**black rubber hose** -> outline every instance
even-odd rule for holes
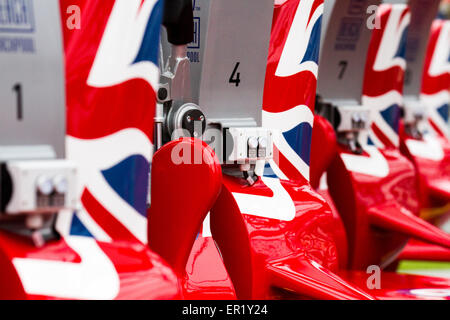
[[[189,43],[193,41],[193,34],[194,30],[193,15],[192,0],[165,0],[164,10],[163,23],[167,30],[168,40],[171,44],[176,45],[184,45]]]

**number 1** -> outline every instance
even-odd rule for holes
[[[22,85],[19,83],[18,83],[13,86],[13,91],[15,91],[17,96],[17,118],[19,121],[23,119],[23,110],[22,91]]]

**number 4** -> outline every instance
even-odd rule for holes
[[[240,72],[237,72],[240,64],[240,62],[237,62],[231,75],[229,80],[229,84],[230,83],[234,84],[233,83],[238,87],[241,81],[240,78]]]

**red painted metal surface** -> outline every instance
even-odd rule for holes
[[[80,32],[82,20],[81,17],[76,15],[79,13],[81,14],[85,8],[86,5],[89,0],[59,0],[60,6],[60,11],[62,27],[64,44],[65,49],[66,49],[73,35]],[[76,22],[79,22],[79,28],[77,28]],[[77,11],[79,7],[80,11],[78,12]]]
[[[448,111],[450,100],[450,78],[448,57],[448,48],[450,44],[450,21],[436,19],[432,25],[429,42],[424,64],[421,100],[426,111],[425,130],[422,138],[415,138],[408,135],[402,127],[400,134],[402,151],[414,164],[417,169],[421,200],[423,208],[437,208],[442,207],[450,203],[450,141],[448,137]]]
[[[212,149],[199,139],[184,139],[171,142],[162,147],[153,157],[152,174],[151,206],[148,212],[148,226],[149,246],[163,257],[174,269],[182,280],[183,298],[188,299],[235,299],[234,289],[219,253],[212,238],[198,234],[204,220],[217,198],[221,188],[222,177],[220,164]]]
[[[314,118],[314,127],[324,128],[321,130],[313,130],[311,150],[311,158],[310,173],[311,184],[315,189],[319,188],[321,178],[331,164],[337,152],[337,139],[336,134],[331,124],[324,117],[316,115]]]
[[[367,274],[363,272],[343,272],[345,268],[363,269],[370,264],[387,264],[398,255],[399,251],[411,236],[450,247],[450,238],[416,218],[419,208],[414,168],[395,148],[366,152],[355,161],[367,160],[367,166],[383,164],[388,170],[387,175],[372,175],[352,170],[345,156],[356,156],[337,144],[333,129],[323,118],[316,117],[311,156],[311,177],[314,188],[318,188],[322,173],[328,169],[329,192],[323,189],[318,194],[302,176],[295,182],[269,178],[260,179],[251,187],[245,180],[229,176],[222,177],[220,166],[214,154],[204,143],[190,139],[169,143],[154,155],[152,167],[152,202],[148,214],[148,228],[149,246],[167,261],[166,263],[142,242],[117,240],[108,243],[86,237],[68,236],[38,249],[24,239],[4,232],[0,233],[0,298],[29,299],[78,298],[157,299],[245,299],[288,298],[344,299],[371,299],[436,298],[440,289],[443,299],[449,295],[441,289],[450,287],[449,280],[382,273],[383,289],[368,292],[359,288],[366,288]],[[85,290],[76,270],[83,267],[92,258],[103,262],[111,268],[96,268],[90,264],[85,271],[95,280],[104,281],[110,286],[94,294]],[[53,286],[55,279],[45,282],[47,276],[65,275],[66,287]],[[204,220],[211,210],[212,238],[204,229],[198,234]],[[432,194],[442,197],[442,186],[425,182]],[[190,163],[175,164],[174,150],[186,160]],[[315,77],[308,73],[300,76],[313,78],[307,82],[315,85]],[[203,162],[195,165],[195,156],[199,151]],[[91,250],[88,255],[78,249],[87,247]],[[88,284],[102,289],[100,281]],[[39,270],[56,271],[39,274]],[[219,254],[214,238],[221,249]],[[185,158],[187,150],[192,153]],[[85,204],[89,202],[85,193]],[[42,291],[35,290],[41,285]]]
[[[450,43],[450,21],[447,19],[436,19],[431,26],[431,30],[423,71],[421,97],[427,108],[428,114],[428,121],[431,126],[431,130],[440,136],[449,138],[448,123],[448,113],[450,101],[450,73],[448,67],[450,63],[447,56]]]
[[[426,138],[418,139],[407,135],[402,127],[400,133],[402,153],[414,164],[418,174],[418,180],[420,191],[420,197],[422,208],[437,208],[442,207],[450,202],[450,142],[447,138],[438,136],[427,136]],[[411,144],[416,145],[423,145],[425,154],[421,155],[411,150]],[[432,153],[438,153],[434,157]]]
[[[339,255],[339,262],[340,268],[346,268],[348,263],[348,241],[346,231],[341,218],[329,193],[325,173],[331,164],[337,153],[337,138],[334,130],[331,124],[322,116],[316,115],[314,119],[314,127],[322,128],[322,130],[318,129],[314,130],[312,136],[311,155],[312,163],[311,161],[310,171],[311,185],[326,201],[330,207],[332,213],[336,223],[335,234],[336,244]]]
[[[323,0],[306,1],[302,0],[275,1],[275,3],[263,98],[262,126],[279,130],[280,134],[276,134],[274,141],[274,157],[270,164],[270,168],[266,167],[266,175],[276,176],[282,179],[303,181],[309,179],[310,151],[317,80],[318,61],[323,7]]]
[[[66,65],[67,127],[67,157],[79,165],[82,208],[74,214],[67,212],[59,213],[56,225],[62,236],[61,240],[52,241],[39,248],[33,245],[30,240],[2,231],[0,235],[1,298],[40,299],[174,299],[182,296],[177,275],[162,259],[147,247],[145,209],[152,146],[154,109],[156,101],[151,79],[158,77],[156,56],[158,49],[158,40],[142,45],[145,34],[152,32],[149,21],[159,27],[161,14],[159,7],[146,0],[146,7],[137,8],[135,3],[128,4],[120,1],[95,1],[77,0],[69,2],[61,0],[62,31],[64,35]],[[67,12],[68,5],[80,5],[82,29],[71,29],[66,23],[69,16]],[[151,72],[136,65],[134,58],[137,51],[142,53],[140,61],[154,66]],[[119,25],[125,22],[143,27],[135,29],[115,28],[111,33],[106,26]],[[126,30],[131,30],[126,35],[129,45],[125,46],[115,41],[121,41]],[[120,49],[101,49],[106,43]],[[99,69],[93,66],[95,61],[104,65]],[[114,72],[107,77],[103,79],[105,70]],[[123,11],[123,4],[129,5],[130,12]],[[123,62],[123,56],[128,56],[131,60]],[[136,49],[135,53],[124,52]],[[135,112],[130,112],[130,104]]]
[[[369,291],[380,300],[450,300],[450,279],[442,278],[430,277],[411,275],[403,275],[391,272],[381,272],[381,285],[379,289],[375,288]],[[360,286],[366,286],[369,275],[364,272],[346,271],[348,272],[341,272],[340,275],[349,281]]]
[[[330,152],[328,148],[321,148],[322,145],[328,146],[334,143],[333,128],[320,117],[316,117],[313,136],[312,163],[316,163],[316,167],[312,166],[315,186],[318,186],[318,180],[325,165],[332,159],[327,175],[329,193],[344,223],[349,243],[349,267],[353,269],[364,269],[371,264],[386,266],[393,261],[409,238],[412,237],[448,247],[450,243],[448,235],[418,218],[420,207],[415,169],[412,163],[399,152],[398,145],[398,105],[401,101],[402,86],[404,71],[404,57],[400,54],[405,45],[405,34],[409,21],[409,10],[407,6],[384,4],[377,13],[380,18],[381,28],[374,30],[369,50],[366,66],[363,97],[363,104],[373,109],[374,122],[368,136],[375,142],[375,146],[367,143],[361,139],[364,151],[362,155],[354,154],[343,145],[339,145],[337,153]],[[386,38],[392,39],[393,43],[386,45]],[[382,132],[375,128],[384,128]],[[320,190],[325,195],[327,190]]]
[[[339,253],[335,243],[343,241],[343,229],[325,201],[309,185],[309,153],[317,71],[314,67],[316,63],[320,34],[319,26],[323,1],[310,2],[295,0],[276,2],[274,14],[264,96],[263,126],[278,128],[283,134],[275,147],[280,151],[265,174],[291,180],[263,177],[250,187],[244,179],[225,175],[221,195],[211,211],[211,227],[213,237],[217,242],[239,299],[294,298],[366,299],[372,298],[363,291],[350,285],[333,273],[339,269]],[[302,16],[309,16],[308,20],[303,21]],[[288,71],[286,65],[292,65]]]
[[[403,250],[397,260],[419,260],[442,261],[450,261],[450,249],[444,248],[440,246],[432,245],[415,240],[410,240]]]
[[[349,243],[349,267],[355,269],[363,269],[372,264],[381,265],[387,265],[397,256],[409,237],[413,237],[444,246],[449,246],[450,237],[446,234],[416,217],[419,213],[419,203],[417,199],[417,192],[414,168],[410,162],[400,154],[399,150],[392,148],[380,150],[373,147],[363,155],[353,155],[343,146],[339,146],[338,150],[328,171],[328,184],[329,192],[344,223]],[[316,121],[315,131],[332,131],[332,127],[324,122]],[[321,156],[321,152],[313,147],[312,157]],[[369,166],[380,166],[374,171],[378,174],[368,174],[372,170]],[[320,133],[321,137],[332,137],[331,133]],[[366,169],[371,170],[366,174],[362,172]],[[326,190],[321,191],[326,195]]]
[[[407,35],[411,16],[409,6],[405,4],[383,4],[378,7],[377,16],[381,26],[373,30],[366,61],[363,86],[362,104],[372,110],[369,137],[375,146],[381,149],[388,148],[398,148],[399,144],[398,130],[400,115],[400,107],[403,102],[403,87],[406,64],[405,56]]]
[[[43,248],[38,248],[28,239],[2,231],[0,237],[0,299],[146,299],[178,299],[181,295],[177,277],[170,267],[159,257],[142,244],[123,241],[116,241],[112,243],[99,242],[91,238],[74,236],[48,243]]]
[[[211,212],[211,225],[213,237],[217,242],[234,285],[238,299],[294,298],[359,299],[368,299],[372,297],[360,289],[352,286],[333,273],[339,269],[339,259],[335,238],[336,222],[326,202],[306,183],[302,184],[270,178],[264,178],[251,187],[242,179],[224,176],[224,183],[221,194]]]
[[[232,283],[216,245],[214,239],[210,236],[205,236],[199,235],[194,244],[186,266],[186,274],[182,281],[183,289],[183,298],[189,300],[232,300],[236,299],[236,294]]]
[[[409,214],[418,213],[418,203],[416,199],[415,179],[412,165],[395,150],[387,150],[382,152],[389,166],[389,175],[382,177],[376,177],[347,170],[346,166],[341,157],[342,154],[348,154],[344,148],[340,146],[338,155],[334,160],[328,172],[328,184],[330,193],[345,224],[349,242],[350,259],[349,268],[365,268],[369,265],[375,264],[379,265],[386,263],[395,256],[408,238],[398,233],[372,228],[369,212],[383,206],[378,212],[385,213],[388,218],[387,208],[394,211],[406,210]],[[368,154],[360,156],[369,158]]]

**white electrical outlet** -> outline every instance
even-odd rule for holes
[[[12,182],[12,193],[11,198],[6,207],[6,213],[11,215],[35,213],[54,213],[62,209],[76,209],[77,205],[77,194],[76,190],[77,182],[77,169],[75,163],[65,160],[44,160],[40,161],[10,161],[6,163],[6,168],[10,175]]]
[[[340,123],[337,129],[338,132],[351,131],[359,131],[364,130],[369,128],[371,123],[371,119],[370,108],[362,106],[338,106],[337,109],[339,113],[340,117]]]
[[[273,159],[273,140],[274,134],[273,130],[259,127],[243,128],[235,128],[233,127],[228,130],[229,134],[226,139],[232,138],[233,144],[227,143],[227,148],[232,146],[232,150],[226,150],[228,156],[227,161],[229,163],[248,163],[254,161],[259,161],[263,160],[267,161]]]

